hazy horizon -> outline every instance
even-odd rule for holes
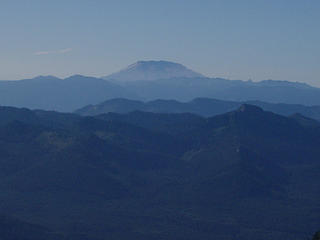
[[[23,1],[1,0],[0,12],[0,240],[148,240],[152,239],[181,240],[215,239],[232,240],[285,240],[320,239],[320,150],[320,30],[320,0],[161,0],[33,0]]]
[[[0,80],[18,80],[43,75],[52,75],[63,78],[76,74],[99,77],[111,74],[139,60],[165,60],[180,63],[193,70],[209,77],[219,77],[228,79],[260,81],[270,79],[303,82],[320,87],[318,61],[320,54],[319,40],[320,34],[318,30],[320,3],[316,1],[258,1],[202,1],[201,3],[194,1],[184,1],[182,6],[180,1],[96,1],[63,1],[45,2],[38,0],[33,0],[26,2],[18,2],[5,1],[0,8],[2,36],[0,40],[1,64]]]
[[[90,75],[74,73],[75,74],[60,76],[52,74],[44,75],[35,75],[19,79],[0,79],[0,81],[16,81],[28,79],[31,79],[39,77],[53,77],[61,79],[65,79],[74,76],[79,75],[89,77],[101,78],[107,76],[111,75],[125,69],[126,67],[130,66],[130,64],[127,66],[122,67],[124,68],[119,69],[116,71],[109,73],[104,76],[102,76],[94,74]],[[302,81],[294,81],[286,79],[257,79],[259,80],[253,79],[233,79],[221,76],[208,76],[204,74],[202,75],[207,78],[222,78],[228,80],[236,80],[249,81],[258,82],[270,80],[279,81],[285,81],[301,83],[305,83],[311,86],[316,87],[320,87],[320,83],[319,85]],[[141,61],[154,61],[152,60],[138,60]],[[157,60],[160,61],[167,61],[165,60]],[[197,72],[201,74],[203,73],[199,72]],[[192,70],[194,69],[188,68]]]

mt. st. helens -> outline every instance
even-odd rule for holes
[[[181,78],[195,78],[204,77],[203,75],[192,70],[187,68],[181,64],[167,61],[139,61],[135,63],[130,65],[126,68],[103,78],[107,80],[128,81],[146,81],[162,79]]]

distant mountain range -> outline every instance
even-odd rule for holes
[[[234,80],[230,80],[218,78],[174,78],[170,79],[164,79],[152,81],[142,81],[126,82],[121,85],[132,92],[141,97],[142,100],[171,99],[182,101],[189,101],[197,97],[213,98],[231,101],[261,101],[273,103],[301,104],[306,105],[320,105],[320,89],[301,83],[296,83],[284,81],[276,81],[270,80],[258,82]]]
[[[158,99],[162,99],[182,101],[190,101],[196,98],[212,98],[230,101],[246,102],[247,101],[260,101],[274,103],[299,104],[306,105],[320,105],[320,89],[306,84],[293,82],[268,80],[259,82],[232,80],[217,78],[208,78],[189,69],[180,64],[163,61],[140,61],[117,73],[113,74],[105,78],[106,79],[75,75],[65,79],[61,79],[51,76],[42,76],[30,79],[15,81],[0,81],[0,105],[6,106],[24,107],[34,109],[54,110],[65,112],[70,112],[90,104],[97,104],[103,101],[114,98],[125,98],[143,101],[149,101]]]
[[[84,117],[74,114],[22,109],[0,106],[0,213],[22,219],[0,218],[0,239],[10,240],[53,239],[84,240],[148,240],[153,239],[180,240],[209,239],[242,240],[289,239],[293,240],[310,239],[311,234],[319,228],[320,170],[320,124],[300,115],[286,117],[265,111],[256,106],[244,104],[234,111],[213,117],[206,118],[188,113],[178,114],[166,114],[139,112],[124,114],[111,113],[90,117]]]
[[[132,94],[127,90],[122,87],[102,79],[77,75],[75,75],[65,79],[61,79],[51,76],[41,76],[31,79],[15,81],[0,81],[0,105],[4,106],[27,107],[25,108],[52,110],[68,112],[81,107],[90,103],[96,103],[109,98],[120,97],[118,96],[136,98],[136,95]]]
[[[275,104],[257,101],[238,102],[217,100],[216,99],[200,98],[195,99],[189,102],[181,102],[174,100],[157,100],[146,102],[119,98],[117,99],[111,99],[96,105],[89,105],[79,109],[75,113],[85,116],[92,116],[110,112],[121,113],[127,113],[135,111],[141,111],[159,113],[191,113],[206,117],[214,116],[220,114],[222,114],[237,109],[244,103],[259,106],[268,111],[283,115],[288,116],[298,113],[310,118],[320,120],[320,106],[309,106],[290,104]]]

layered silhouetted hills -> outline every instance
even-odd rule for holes
[[[225,101],[205,98],[197,98],[189,102],[181,102],[173,100],[157,100],[146,102],[119,98],[108,100],[96,105],[89,105],[79,109],[75,113],[85,116],[92,116],[110,112],[121,113],[128,113],[134,111],[141,111],[159,113],[191,113],[206,117],[213,116],[235,110],[241,106],[244,102]],[[275,104],[257,101],[250,101],[245,103],[259,106],[266,110],[282,115],[289,116],[298,113],[311,118],[320,120],[320,106],[309,106],[290,104]]]
[[[163,61],[140,61],[117,73],[109,76],[106,79],[76,75],[64,79],[60,79],[52,76],[42,76],[30,79],[15,81],[0,81],[0,105],[5,106],[23,107],[34,109],[52,110],[66,112],[70,112],[90,104],[94,105],[115,98],[125,98],[143,101],[150,101],[158,99],[174,100],[179,101],[190,101],[196,98],[212,98],[224,100],[241,102],[254,101],[260,101],[274,103],[299,104],[311,106],[314,105],[320,105],[320,89],[303,83],[269,80],[258,82],[235,80],[231,80],[219,78],[208,78],[189,69],[180,64]]]
[[[253,101],[257,100],[266,102],[279,103],[313,105],[320,105],[319,96],[320,91],[318,88],[308,87],[300,87],[300,84],[291,83],[287,85],[283,85],[280,81],[275,81],[273,85],[266,85],[262,82],[239,81],[215,78],[177,78],[173,79],[156,80],[152,82],[146,81],[129,82],[124,85],[127,89],[129,89],[146,100],[163,99],[173,99],[181,101],[189,101],[195,98],[202,97],[233,101]]]
[[[28,235],[37,237],[7,239],[41,239],[42,234],[53,233],[73,239],[131,239],[237,239],[242,240],[253,239],[262,240],[267,239],[305,239],[319,227],[320,149],[320,128],[315,120],[299,115],[287,117],[266,111],[256,106],[244,104],[234,111],[208,118],[188,113],[155,113],[138,111],[124,114],[110,113],[87,117],[71,114],[4,107],[0,107],[0,212],[9,216],[14,216],[24,222],[32,223]],[[44,226],[33,230],[33,226]]]

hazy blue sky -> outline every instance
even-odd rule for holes
[[[54,75],[63,77],[78,73],[79,74],[99,76],[109,74],[138,60],[167,60],[181,63],[208,76],[248,80],[277,79],[307,82],[320,87],[320,0],[173,0],[118,0],[114,1],[76,0],[0,0],[0,79],[6,80],[17,79],[39,75]]]

